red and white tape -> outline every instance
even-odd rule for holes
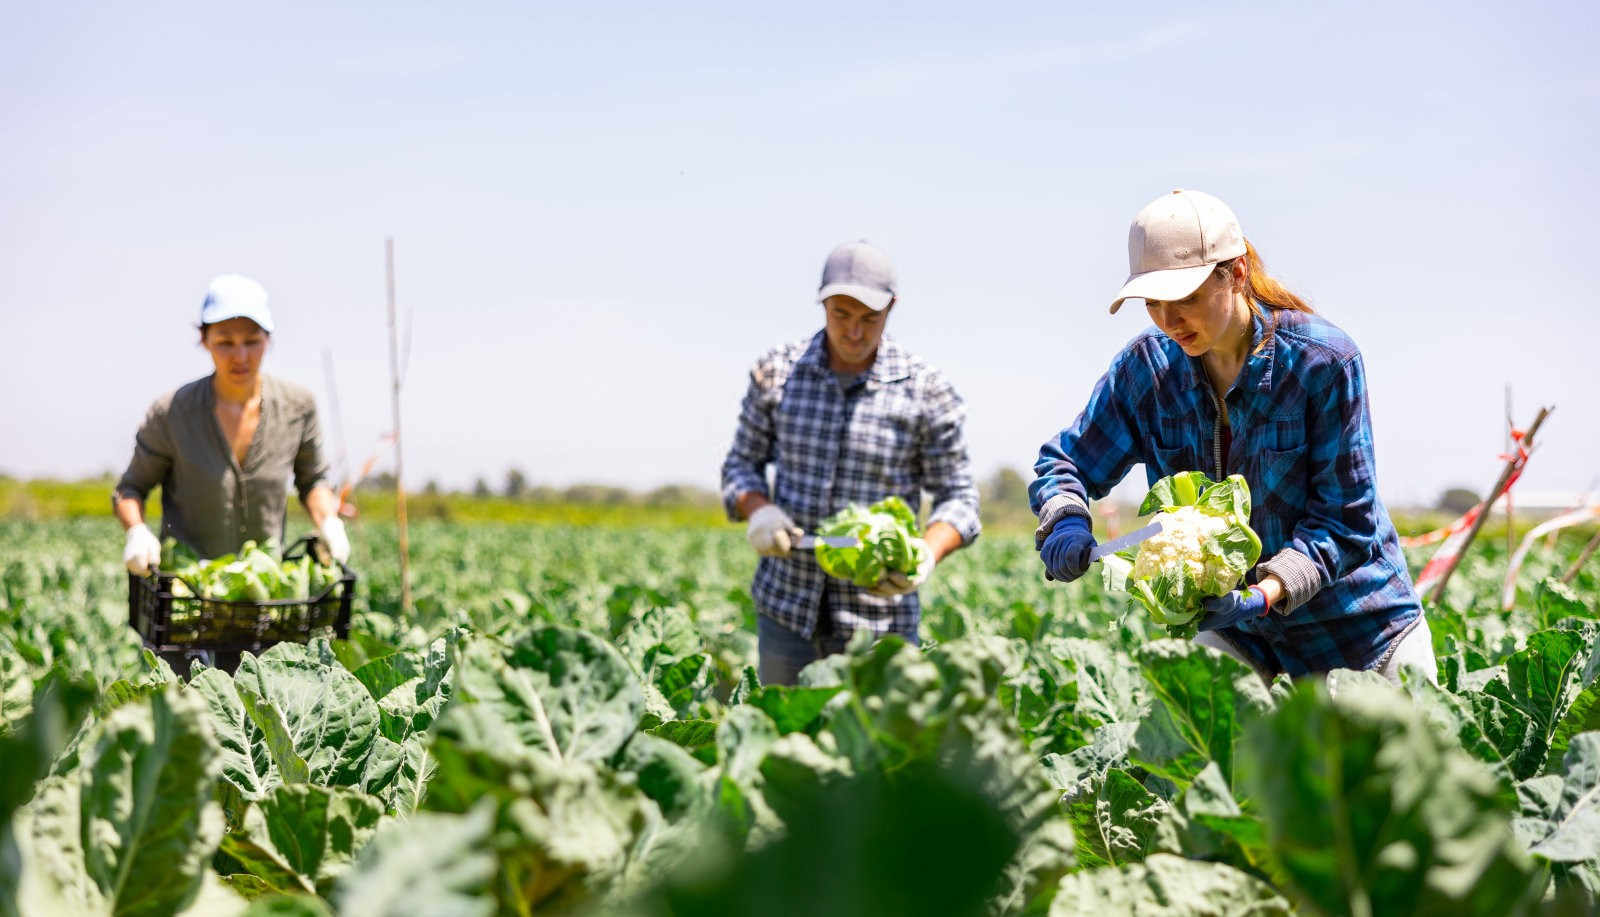
[[[1417,547],[1443,541],[1441,547],[1427,563],[1415,581],[1415,589],[1420,594],[1430,590],[1451,566],[1455,558],[1465,546],[1467,534],[1478,516],[1503,498],[1507,498],[1510,490],[1520,477],[1531,452],[1523,443],[1525,431],[1514,429],[1512,435],[1517,447],[1514,455],[1500,455],[1501,460],[1514,463],[1513,471],[1498,491],[1447,526],[1421,535],[1401,539],[1402,547]]]

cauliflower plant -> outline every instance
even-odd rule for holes
[[[1207,573],[1201,547],[1206,539],[1221,533],[1230,527],[1229,519],[1204,513],[1194,506],[1181,506],[1158,514],[1154,518],[1162,524],[1162,531],[1141,543],[1130,575],[1137,580],[1153,576],[1174,563],[1182,564],[1189,578],[1200,579]]]
[[[1139,509],[1141,515],[1155,514],[1164,530],[1141,543],[1137,552],[1122,552],[1115,563],[1107,563],[1102,573],[1108,589],[1128,592],[1173,636],[1192,637],[1205,599],[1235,589],[1260,556],[1261,542],[1249,526],[1249,489],[1243,477],[1234,474],[1221,482],[1212,482],[1201,472],[1186,472],[1156,480]]]

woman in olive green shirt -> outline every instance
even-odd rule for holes
[[[201,310],[200,341],[212,358],[215,371],[155,400],[138,431],[132,458],[113,495],[114,513],[126,530],[124,564],[140,576],[159,563],[160,541],[144,522],[144,501],[153,486],[162,488],[162,533],[188,546],[204,558],[237,551],[245,541],[283,540],[288,481],[292,474],[298,494],[332,555],[342,562],[349,557],[350,543],[337,512],[339,501],[325,480],[328,472],[312,394],[302,387],[262,374],[260,365],[274,328],[264,289],[254,281],[235,274],[213,279]]]

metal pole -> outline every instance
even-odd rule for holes
[[[1514,421],[1511,383],[1507,382],[1505,386],[1505,455],[1515,455],[1516,443],[1514,433]],[[1515,546],[1513,533],[1514,521],[1513,495],[1508,492],[1505,496],[1506,548],[1508,561],[1514,552]]]
[[[385,240],[387,304],[389,334],[393,421],[393,437],[395,453],[395,478],[396,516],[398,531],[402,613],[411,612],[411,596],[408,565],[409,544],[404,481],[401,424],[399,350],[397,329],[393,238],[389,237]]]
[[[1597,531],[1562,577],[1562,583],[1571,583],[1588,560],[1600,547],[1600,531]]]
[[[1483,526],[1496,500],[1504,490],[1519,465],[1514,452],[1509,458],[1497,481],[1484,499],[1483,508],[1470,526],[1459,549],[1439,578],[1430,596],[1430,601],[1436,605],[1440,602],[1447,582],[1465,555],[1468,548]],[[1535,435],[1552,409],[1542,406],[1523,438],[1522,446],[1532,452]]]

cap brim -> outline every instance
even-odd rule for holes
[[[1193,293],[1206,279],[1215,268],[1215,264],[1205,264],[1189,267],[1151,271],[1129,277],[1110,306],[1110,313],[1115,314],[1126,299],[1170,301],[1182,299]]]
[[[248,310],[230,309],[224,306],[221,307],[208,307],[202,310],[200,321],[202,325],[210,325],[236,318],[248,318],[269,334],[273,333],[274,329],[270,313],[261,313]]]
[[[818,292],[817,301],[822,302],[831,296],[842,295],[855,299],[874,311],[881,311],[889,306],[895,296],[894,292],[853,284],[839,284],[824,285]]]

